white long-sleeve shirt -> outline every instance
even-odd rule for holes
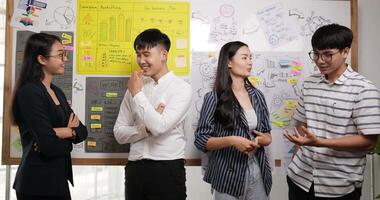
[[[191,86],[183,80],[176,77],[171,71],[160,78],[157,83],[152,78],[144,78],[144,85],[141,92],[137,93],[133,98],[128,89],[121,104],[119,113],[114,128],[114,135],[119,144],[131,143],[128,160],[134,161],[143,159],[162,160],[171,160],[185,158],[185,150],[186,140],[184,132],[184,123],[186,116],[191,104],[192,92]],[[154,109],[162,102],[165,106],[164,110],[161,114]]]

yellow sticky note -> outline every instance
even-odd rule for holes
[[[187,47],[187,39],[177,39],[176,42],[176,48],[179,49],[186,49]]]
[[[103,107],[91,107],[91,111],[94,112],[102,112],[103,111]]]
[[[281,116],[276,112],[272,113],[272,115],[273,119],[277,120],[281,118]]]
[[[253,86],[257,87],[259,83],[261,80],[262,79],[258,76],[252,76],[247,79],[253,84]]]
[[[208,52],[208,57],[215,57],[216,56],[216,52],[210,52],[212,51]]]
[[[82,41],[80,44],[81,47],[91,47],[92,46],[92,42],[90,41]]]
[[[91,123],[90,125],[91,129],[98,129],[102,128],[102,124],[98,123]]]
[[[176,56],[175,61],[175,65],[176,67],[180,67],[182,68],[186,67],[186,65],[187,61],[185,56]]]
[[[283,127],[284,125],[284,123],[280,121],[274,120],[272,122],[275,126],[279,127]]]
[[[304,67],[303,66],[299,66],[296,65],[292,66],[292,69],[300,71],[303,70]]]
[[[297,83],[298,82],[298,78],[289,78],[288,81],[289,84],[293,84],[292,85]]]
[[[294,107],[297,103],[297,101],[295,100],[289,99],[285,101],[285,106],[288,107]]]
[[[90,116],[91,120],[100,120],[101,119],[101,115],[92,115]]]
[[[62,44],[65,44],[63,45],[67,44],[71,44],[72,42],[72,36],[66,33],[63,33],[62,36]]]
[[[111,98],[118,97],[118,93],[114,92],[107,92],[106,95],[106,97]]]
[[[87,146],[92,147],[96,147],[96,141],[87,141]]]

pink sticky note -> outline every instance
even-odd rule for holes
[[[64,46],[65,50],[69,51],[73,51],[74,49],[74,47],[72,46],[66,45]]]
[[[94,60],[93,57],[94,56],[83,56],[83,60],[86,61],[90,61]]]
[[[292,63],[292,65],[301,66],[303,66],[302,62],[298,60],[293,60]]]
[[[301,71],[295,70],[291,70],[291,72],[292,74],[297,76],[301,75]]]

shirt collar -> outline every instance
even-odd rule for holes
[[[344,84],[344,83],[353,73],[354,72],[350,65],[347,65],[347,67],[343,74],[341,74],[339,78],[333,83],[332,83],[326,79],[325,75],[321,74],[318,75],[320,75],[320,79],[319,82],[322,82],[330,84],[335,84],[340,85]]]
[[[171,81],[174,76],[175,78],[175,76],[172,71],[169,71],[169,72],[162,76],[157,82],[157,84],[164,84]]]
[[[250,96],[254,95],[254,89],[257,89],[253,87],[246,83],[245,82],[245,87],[247,91]]]

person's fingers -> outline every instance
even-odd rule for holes
[[[305,127],[305,126],[301,126],[302,131],[307,135],[311,135],[313,134],[309,131],[310,130]]]
[[[259,148],[260,148],[259,141],[260,138],[256,137],[255,139],[256,147]]]
[[[303,143],[303,138],[302,136],[298,136],[290,134],[288,134],[289,140],[295,144],[300,145],[304,144]]]
[[[293,126],[294,134],[292,134],[298,137],[300,134],[295,126],[294,128]]]
[[[282,134],[287,138],[290,142],[295,143],[295,139],[294,141],[293,136],[294,135],[287,133]]]
[[[70,112],[69,121],[72,121],[74,117],[74,115],[75,114],[71,113]]]
[[[39,151],[37,143],[34,143],[33,146],[34,151]]]
[[[252,147],[256,148],[260,145],[258,145],[259,139],[258,137],[254,137],[256,138],[250,142],[252,143],[250,143]]]
[[[160,103],[155,110],[160,113],[162,113],[163,112],[165,108],[165,104],[161,103]]]
[[[252,151],[252,148],[248,147],[246,147],[244,153],[249,154],[250,151]]]
[[[257,135],[258,136],[264,136],[264,133],[254,130],[253,129],[253,133]]]
[[[79,123],[80,120],[79,119],[77,115],[75,115],[74,120]]]
[[[136,71],[134,71],[131,76],[130,80],[133,81],[135,81],[136,80],[138,76],[138,72]]]
[[[284,136],[289,140],[293,139],[291,137],[290,139],[290,135],[293,135],[294,134],[288,131],[289,130],[284,130],[283,133]]]

